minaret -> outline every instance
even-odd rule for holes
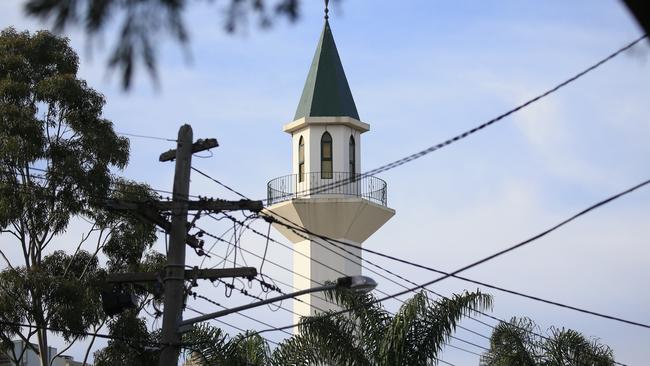
[[[360,120],[339,56],[329,24],[326,7],[325,22],[293,122],[284,125],[283,131],[291,135],[292,147],[292,174],[271,180],[267,185],[269,207],[267,209],[280,220],[286,219],[317,234],[358,245],[362,243],[394,215],[395,211],[387,206],[387,184],[377,177],[361,175],[361,135],[369,130],[369,125]],[[274,224],[275,228],[293,243],[295,251],[293,255],[293,286],[298,290],[306,289],[327,281],[333,281],[342,275],[336,271],[349,275],[361,275],[361,265],[359,260],[317,237],[313,236],[306,238],[279,224]],[[303,302],[293,300],[293,310],[300,316],[313,315],[317,309],[332,309],[332,306],[320,300],[325,294],[317,293],[300,297]],[[352,261],[340,257],[323,246],[349,257]],[[359,251],[346,246],[346,250],[362,255]],[[328,269],[317,261],[336,270]],[[294,322],[299,321],[298,316],[294,316]]]

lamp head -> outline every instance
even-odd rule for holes
[[[370,277],[364,276],[350,276],[346,277],[342,277],[338,278],[336,283],[337,287],[349,289],[353,291],[363,293],[367,293],[373,290],[377,285],[376,281]]]

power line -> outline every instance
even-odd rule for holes
[[[159,342],[155,342],[131,339],[107,334],[97,333],[83,332],[70,330],[66,330],[58,328],[28,324],[3,320],[0,320],[0,324],[11,326],[23,327],[33,329],[45,330],[49,331],[58,332],[64,332],[73,334],[79,336],[92,336],[105,339],[121,341],[127,343],[133,343],[146,344],[158,346],[167,346],[168,344],[163,343]]]
[[[460,350],[465,352],[471,354],[481,357],[482,355],[479,353],[462,348],[451,344],[446,344],[446,346],[448,346],[452,348]],[[482,347],[480,348],[484,348],[486,347]]]
[[[497,253],[497,255],[505,254],[505,252],[515,249],[520,246],[542,237],[592,210],[650,183],[650,179],[627,190],[598,203],[584,210],[543,233],[536,236],[513,248]],[[291,229],[298,229],[310,235],[314,235],[330,242],[334,241],[344,245],[353,247],[391,259],[399,261],[403,263],[420,266],[411,262],[370,250],[344,242],[315,234],[299,226],[289,227]],[[390,298],[394,298],[402,294],[422,288],[426,290],[426,286],[451,276],[456,277],[456,273],[450,273],[442,272],[446,275],[430,283],[416,286],[415,289],[407,289],[406,291],[377,300],[378,301],[384,301]],[[225,186],[217,180],[204,173],[201,174],[209,178],[218,184]],[[529,332],[548,340],[551,338],[534,332]],[[246,198],[244,195],[228,187],[228,189]],[[489,316],[502,322],[510,324],[509,322],[491,316]],[[288,329],[298,324],[294,324],[292,326],[284,327],[282,329]],[[294,223],[284,217],[283,219],[288,221],[295,225]],[[625,365],[619,362],[614,362],[619,365]],[[460,270],[465,270],[472,267],[468,267]],[[499,289],[496,285],[491,287]],[[427,268],[425,265],[420,268]],[[286,225],[286,224],[278,222],[278,223]],[[515,293],[513,290],[511,293]],[[494,256],[489,258],[494,258]],[[599,313],[594,313],[594,315]]]
[[[472,345],[481,349],[488,350],[488,348],[466,340],[456,336],[451,335],[450,338],[455,339],[461,342]],[[467,331],[480,336],[486,339],[490,338],[470,329],[462,326],[458,324],[458,328],[463,329]],[[314,305],[310,305],[323,313],[325,313],[324,309],[320,309]],[[268,239],[284,246],[282,243],[278,242],[271,238],[267,237]],[[291,272],[300,276],[300,274],[285,268],[286,270]],[[319,285],[323,285],[317,281],[311,280],[313,282]],[[249,227],[250,231],[256,232],[256,230]],[[235,221],[237,224],[243,225],[241,222]],[[248,251],[247,252],[261,258],[255,254]],[[379,291],[383,294],[389,295],[383,291]],[[227,217],[231,217],[228,214],[223,214]],[[404,303],[404,301],[397,299],[399,302]],[[228,284],[222,281],[218,280],[218,281],[228,285]],[[323,301],[327,301],[326,299],[320,298]],[[282,332],[291,334],[283,330],[282,330]],[[292,311],[291,311],[295,315],[299,315]],[[464,350],[471,353],[474,353],[471,351]],[[278,265],[273,262],[269,262],[276,265]],[[297,299],[295,299],[302,302],[304,301]],[[211,236],[207,232],[206,235]],[[344,276],[346,274],[340,273]],[[292,250],[292,248],[286,247]],[[442,297],[442,295],[437,295]],[[335,271],[335,269],[331,269]]]
[[[379,303],[389,299],[398,297],[407,293],[423,289],[430,285],[441,281],[449,277],[453,277],[462,272],[486,262],[530,243],[549,234],[554,231],[591,211],[632,192],[650,183],[649,179],[632,187],[590,206],[556,225],[524,241],[479,260],[472,263],[452,272],[420,285],[396,293],[382,298],[373,300],[369,304]],[[282,329],[291,329],[299,324],[293,324],[288,326],[263,330],[259,332],[276,331]],[[608,317],[608,319],[632,323],[646,328],[646,325],[640,323],[627,321],[614,317]],[[330,313],[326,316],[331,316],[346,313],[354,309],[345,309]],[[311,322],[316,320],[308,318],[303,321]],[[348,243],[337,241],[345,245],[354,246]],[[413,264],[409,261],[399,260],[404,263]],[[381,254],[382,256],[391,257],[390,259],[394,259],[394,257]],[[305,228],[304,231],[309,232]],[[308,234],[317,235],[312,233]]]
[[[403,280],[410,282],[410,281],[401,276],[379,266],[370,261],[363,258],[333,243],[329,242],[339,249],[358,258],[359,260],[367,262],[378,268],[387,272]],[[256,234],[266,238],[268,242],[271,241],[300,255],[307,256],[285,244],[278,241],[248,226],[250,230]],[[360,263],[361,267],[375,274],[404,288],[409,288],[404,285],[385,276],[367,267]],[[353,263],[357,263],[351,259],[319,242],[315,241],[316,244],[329,251]],[[489,339],[489,337],[467,328],[459,325],[459,328],[480,336],[486,339]],[[324,264],[314,259],[314,261],[344,276],[345,274]],[[237,222],[241,225],[246,225],[246,224],[239,222],[236,218],[224,213],[224,216],[229,218],[235,222]],[[425,290],[437,296],[448,299],[447,297],[428,289]],[[470,318],[492,328],[494,327],[486,323],[472,317]],[[301,234],[294,231],[297,235],[309,241],[309,238]],[[382,294],[387,295],[389,294],[381,290],[375,290]],[[403,304],[404,301],[396,299]],[[482,312],[476,311],[482,314],[488,315]],[[292,271],[295,275],[297,273]]]
[[[195,292],[189,294],[199,298],[200,298],[206,301],[223,309],[229,309],[221,304],[205,296],[199,294]],[[488,350],[488,348],[452,335],[451,338],[470,345],[480,348],[484,350]],[[247,315],[240,312],[235,313],[239,315],[256,322],[269,327],[273,327],[271,325],[265,322],[255,318]],[[480,355],[474,352],[454,345],[448,344],[449,346],[471,354]],[[282,332],[292,337],[292,334],[282,329]],[[260,299],[248,294],[244,294],[253,298]],[[294,315],[298,315],[296,313],[289,310],[285,309],[286,310],[293,313]],[[202,312],[201,315],[205,315]],[[217,280],[223,282],[223,281]]]
[[[38,171],[55,176],[62,177],[69,177],[66,175],[61,175],[51,170],[47,169],[40,168],[32,166],[28,166],[28,169]],[[147,189],[155,192],[162,193],[170,195],[174,193],[172,191],[155,188],[151,187],[147,185]],[[195,198],[200,199],[205,197],[198,195],[190,194],[184,195],[186,196],[180,195],[184,198]],[[132,193],[123,190],[115,189],[117,188],[108,187],[107,190],[122,193]],[[48,178],[41,175],[36,175],[30,174],[30,177],[35,177],[38,179],[47,180]],[[94,198],[105,199],[109,197],[102,197],[94,196]],[[4,171],[2,172],[14,174],[16,172],[8,171]],[[165,198],[169,200],[169,196]],[[165,197],[160,196],[164,199]],[[93,197],[92,195],[88,197]]]
[[[615,200],[640,188],[650,183],[650,179],[645,181],[623,191],[597,203],[592,205],[558,224],[524,241],[479,260],[472,263],[461,268],[430,281],[422,284],[370,302],[369,304],[379,303],[392,298],[395,298],[404,294],[422,289],[430,285],[441,281],[447,278],[455,276],[464,271],[482,264],[497,257],[528,244],[540,238],[545,236],[563,226],[583,215],[595,209]],[[275,331],[282,329],[291,329],[299,324],[293,324],[288,326],[260,331],[260,332]],[[350,308],[330,313],[326,316],[331,316],[340,314],[344,314],[355,309]],[[612,317],[610,319],[618,321],[622,321],[623,319]],[[647,327],[645,325],[635,322],[630,322],[643,327]],[[308,319],[303,320],[306,322],[312,322],[316,320]]]
[[[302,278],[312,282],[313,283],[322,286],[323,284],[298,273],[297,273],[290,269],[276,262],[267,259],[266,262],[267,262],[292,274],[296,274]],[[226,240],[215,236],[197,226],[195,227],[200,230],[204,233],[204,234],[222,242],[232,244]],[[241,250],[258,258],[258,259],[262,259],[262,257],[244,248],[240,248]],[[322,301],[333,305],[337,305],[319,296],[312,294],[317,298]],[[315,306],[314,306],[318,311],[325,311]],[[295,290],[296,290],[294,286],[290,286]],[[282,282],[275,280],[279,283]],[[221,258],[223,257],[216,255]],[[212,215],[207,215],[210,217]]]
[[[272,238],[268,234],[264,235],[248,225],[239,221],[235,218],[227,214],[221,213],[226,217],[243,226],[247,226],[253,232],[267,239],[267,245],[269,240],[299,254],[304,255],[303,253],[297,251],[291,247]],[[192,166],[193,170],[223,187],[245,199],[249,199],[244,194],[228,186],[204,172]],[[376,267],[389,273],[399,278],[415,285],[413,282],[408,280],[403,277],[375,264],[370,261],[365,259],[338,246],[327,239],[324,239],[338,248],[354,256],[362,261],[365,261]],[[407,289],[407,287],[361,264],[362,269],[363,268]],[[356,263],[351,259],[316,241],[317,244],[327,250],[351,262]],[[489,340],[489,337],[468,328],[459,325],[459,328]],[[471,319],[482,324],[494,329],[494,326],[470,316]],[[450,299],[434,291],[426,289],[429,292],[443,298]],[[503,320],[494,317],[480,311],[476,312],[491,317],[498,321],[503,322]],[[338,273],[342,273],[316,260],[316,262]],[[308,239],[300,234],[294,231],[299,236]],[[387,295],[384,291],[377,290],[381,293]],[[207,215],[209,216],[216,220],[212,215]],[[405,301],[397,299],[402,303]],[[295,271],[290,272],[297,274]],[[311,278],[310,281],[315,282]],[[297,275],[304,277],[300,274]]]
[[[137,134],[122,132],[116,131],[115,133],[119,135],[133,137],[148,139],[166,141],[173,142],[177,142],[177,140],[175,139],[167,138],[156,136],[145,135],[141,134]]]
[[[445,344],[448,346],[474,355],[481,356],[480,354],[470,350],[457,346],[450,344]],[[238,312],[236,313],[240,315],[263,325],[270,326],[269,324],[265,322],[250,316]],[[224,309],[228,309],[228,308],[206,297],[201,295],[195,294],[196,296],[205,300]],[[456,339],[460,341],[477,347],[485,350],[489,350],[487,348],[465,340],[452,336],[450,338]],[[212,319],[238,330],[239,331],[244,333],[246,332],[244,329],[225,322],[219,319]],[[202,315],[206,314],[189,306],[187,306],[188,309]],[[263,337],[267,342],[274,344],[277,346],[280,344]],[[441,359],[437,359],[438,361],[448,365],[456,366]],[[292,334],[284,330],[282,332],[292,337]]]
[[[205,230],[195,225],[196,228],[200,230],[203,234],[215,239],[220,242],[223,242],[233,246],[234,244]],[[205,252],[207,253],[223,260],[223,261],[235,264],[235,262],[214,252],[210,249]],[[272,261],[266,260],[271,264],[290,273],[297,274],[289,268]],[[296,291],[297,290],[294,286],[266,275],[271,280]],[[240,247],[241,250],[258,258],[263,258],[246,249]],[[312,294],[321,301],[335,305],[337,305],[317,295]],[[266,284],[263,280],[253,279],[259,281],[262,286],[270,287],[272,285]],[[323,312],[326,311],[315,305],[309,305],[320,311]],[[314,283],[322,286],[323,284],[313,280],[310,280]],[[276,289],[279,293],[283,293],[277,286]],[[207,215],[209,216],[217,221],[219,221],[211,215]],[[303,300],[296,298],[297,301],[304,302]],[[305,279],[309,278],[304,277]],[[286,309],[284,310],[291,311]]]
[[[194,171],[214,182],[244,199],[248,199],[248,197],[242,193],[227,185],[197,168],[191,167]],[[353,255],[363,261],[365,261],[376,267],[389,273],[399,278],[408,282],[414,283],[397,274],[396,274],[391,271],[376,265],[370,261],[363,258],[342,248],[339,248]],[[263,236],[268,240],[270,240],[294,252],[298,252],[296,250],[269,237],[269,235],[265,235],[256,231],[256,230],[249,227],[250,229],[257,234]],[[396,284],[398,284],[397,282],[382,275],[373,270],[366,267],[361,264],[362,268],[366,269]],[[475,331],[459,325],[459,328],[488,339],[490,338]],[[320,243],[316,242],[322,247],[329,250],[347,260],[353,262],[350,258],[346,257],[341,254],[326,247]],[[494,326],[477,319],[470,316],[470,318],[477,322],[494,329]],[[427,291],[443,298],[448,298],[429,289]],[[495,319],[502,322],[504,321],[479,311],[477,312]],[[224,214],[227,217],[233,219],[231,216]],[[400,284],[399,285],[406,288],[404,285]],[[296,233],[297,235],[301,236],[300,234]],[[326,239],[324,240],[328,241],[330,240]]]
[[[240,312],[235,312],[239,315],[248,319],[269,327],[273,327],[270,324],[260,320],[253,317]],[[198,294],[194,292],[195,296],[211,303],[212,304],[217,306],[225,310],[226,310],[230,309],[212,300],[205,296]],[[282,332],[290,336],[292,336],[291,332],[283,331]]]
[[[191,169],[196,172],[208,179],[216,183],[226,189],[234,193],[244,199],[249,199],[248,197],[234,189],[223,183],[219,181],[213,177],[193,166],[192,165]]]
[[[294,250],[294,249],[272,238],[268,235],[265,235],[257,231],[246,224],[239,221],[230,215],[222,213],[225,217],[230,218],[234,222],[242,226],[246,226],[255,233],[264,237],[269,241],[271,241],[302,255],[304,254]],[[458,328],[463,329],[469,332],[489,340],[490,338],[480,333],[460,325],[458,325]],[[456,339],[462,342],[470,344],[488,350],[484,347],[452,335],[451,338]],[[318,263],[340,274],[340,275],[345,276],[345,274],[316,260],[317,264]],[[288,271],[307,279],[306,277],[289,269],[285,268]],[[252,254],[259,258],[264,259],[264,258],[257,255],[246,250],[247,252]],[[386,277],[370,269],[369,270],[387,279]],[[309,278],[309,280],[317,284],[322,285],[322,284]],[[385,295],[389,295],[386,292],[378,290],[377,291]],[[449,299],[448,298],[429,290],[438,296]],[[399,302],[404,303],[404,301],[397,299]],[[216,219],[211,215],[207,215],[214,219]],[[322,246],[326,249],[330,250],[332,249]],[[278,265],[275,262],[269,262],[276,265]],[[321,300],[329,302],[327,300],[320,298]],[[322,312],[323,310],[313,306]],[[493,328],[495,328],[486,323],[485,324]],[[342,256],[344,258],[349,260],[349,258]],[[333,251],[333,253],[338,254],[337,252]],[[402,287],[406,287],[402,285]]]
[[[628,324],[650,329],[650,325],[613,316],[546,299],[482,282],[462,276],[453,275],[452,277],[468,282],[480,285],[514,295],[587,314]],[[297,230],[309,235],[313,235],[338,247],[335,243],[350,247],[383,257],[388,259],[447,276],[449,273],[410,261],[376,251],[367,248],[317,234],[293,222],[286,218],[274,213],[274,215],[290,223],[289,224],[278,221],[275,217],[265,216],[277,223],[290,229],[298,235]],[[545,232],[539,235],[543,236],[555,230],[592,210],[635,190],[649,183],[649,180],[598,203],[588,208]],[[244,198],[248,198],[246,196],[205,173],[193,167],[193,169],[209,179]],[[393,275],[416,286],[414,282],[407,279],[373,263],[351,252],[347,251],[345,252],[363,261],[365,261]],[[484,313],[479,311],[481,314],[502,322],[506,321]],[[351,259],[335,251],[331,251],[348,260],[352,261]],[[251,230],[259,235],[264,235],[251,228]],[[538,237],[533,237],[530,241],[536,240]],[[437,296],[445,297],[434,292]],[[234,219],[231,215],[225,216]],[[498,256],[505,253],[497,253]],[[527,241],[521,245],[527,244]]]
[[[42,172],[49,174],[55,175],[53,171],[45,169],[33,167],[30,166],[29,169]],[[45,176],[36,174],[30,174],[28,177],[43,180],[48,182],[49,178]],[[130,194],[131,192],[111,187],[107,187],[106,190],[113,192]],[[157,189],[147,186],[147,190],[148,189],[155,192],[169,194],[173,192],[165,190]],[[95,195],[88,195],[88,197],[98,199],[108,199],[111,197],[102,197]],[[44,188],[43,186],[33,187],[25,186],[23,183],[23,187],[29,188],[31,189]],[[160,199],[165,198],[169,201],[169,197],[164,197],[160,194]],[[1,171],[4,173],[9,173],[13,174],[15,172],[5,171]],[[144,202],[142,201],[135,201],[124,200],[130,202]],[[188,195],[191,197],[198,197],[200,196]],[[80,189],[77,186],[76,189]]]
[[[450,334],[450,338],[480,348],[484,350],[488,350],[488,348],[466,340],[456,336]],[[490,338],[472,330],[459,325],[458,328],[463,329],[487,339]],[[456,348],[465,352],[478,355],[477,353],[457,346],[450,345],[451,347]],[[203,296],[198,295],[208,301],[221,307],[223,306]],[[295,315],[299,315],[294,312],[284,308],[280,305],[279,307],[290,312]],[[229,284],[220,280],[216,280],[228,286]],[[325,313],[325,311],[315,306],[314,307],[318,310]],[[290,335],[292,334],[286,331],[287,330],[282,330],[282,332]],[[238,221],[234,221],[234,222],[243,226],[245,225]],[[256,256],[260,259],[260,257],[253,253],[247,251],[247,252]],[[255,297],[245,293],[242,294],[249,296],[255,298]],[[297,273],[285,268],[292,273],[297,274]],[[244,314],[238,312],[238,314],[248,317]],[[321,284],[319,282],[311,280],[317,284]],[[223,214],[227,217],[231,217],[228,214]],[[211,234],[203,232],[210,237]],[[207,215],[214,219],[216,219],[211,215]],[[404,301],[398,299],[398,301],[404,303]],[[261,322],[256,319],[251,319],[258,322]],[[269,262],[275,265],[278,265],[273,262]],[[301,302],[303,301],[299,299],[295,299]],[[254,231],[256,229],[248,228]],[[275,241],[275,240],[269,237],[269,239]],[[204,229],[198,228],[202,231]],[[320,300],[328,301],[324,299]],[[275,242],[281,244],[283,243]],[[287,248],[291,249],[290,247]]]
[[[216,319],[211,319],[213,320],[223,324],[239,331],[245,334],[247,331],[244,329],[224,321],[220,319],[214,318]],[[186,306],[187,309],[192,311],[200,315],[205,315],[207,314],[203,312],[193,308],[194,307]],[[261,337],[267,342],[273,344],[277,346],[279,345],[279,343],[271,340],[262,336]]]
[[[294,250],[294,249],[263,234],[248,226],[249,229],[255,233],[262,236],[271,241],[302,255],[304,254]],[[458,325],[458,328],[463,329],[469,332],[480,336],[486,339],[490,339],[490,338],[482,334],[470,329],[460,325]],[[324,264],[319,261],[315,261],[318,263],[338,273],[343,276],[345,276],[345,274],[335,269]],[[240,222],[233,217],[227,214],[223,213],[225,217],[231,218],[234,222],[244,226],[247,224]],[[483,348],[487,350],[486,348],[475,344],[454,336],[450,336],[453,338],[469,344],[475,345],[479,347]],[[308,278],[301,274],[285,268],[288,271],[292,273],[300,276],[306,279]],[[323,285],[317,281],[310,279],[309,280],[319,285]],[[264,259],[263,258],[251,252],[247,251],[258,258]],[[389,295],[385,292],[380,290],[376,290],[385,295]],[[443,296],[434,292],[432,292],[438,296],[447,298]],[[331,302],[322,298],[318,298],[324,301],[332,303]],[[317,309],[322,312],[325,312],[321,309],[318,309],[318,307],[314,306]],[[397,299],[399,302],[404,303],[404,301]],[[322,246],[326,249],[330,250],[332,249]],[[276,265],[278,265],[273,262],[269,262]],[[379,275],[385,278],[387,278],[380,274]],[[212,215],[207,215],[213,218]],[[338,253],[334,251],[332,253]],[[346,259],[350,258],[342,257]],[[373,273],[378,273],[373,271]],[[302,302],[299,298],[298,300]]]
[[[616,317],[552,301],[491,285],[482,282],[476,281],[457,275],[459,273],[526,245],[540,238],[545,236],[589,212],[636,190],[650,183],[649,179],[632,187],[590,206],[567,219],[536,235],[524,241],[489,256],[451,273],[441,271],[419,264],[359,246],[342,241],[321,236],[310,231],[304,228],[284,223],[275,220],[275,222],[286,227],[319,237],[324,240],[337,243],[358,249],[389,259],[423,269],[424,269],[444,275],[431,283],[434,283],[449,277],[453,277],[498,290],[519,296],[557,306],[600,317],[628,324],[650,329],[650,325],[645,324]],[[424,286],[420,285],[415,288],[416,290]]]
[[[326,191],[349,183],[357,181],[363,178],[381,173],[403,165],[463,139],[487,127],[492,125],[517,112],[553,93],[591,72],[626,51],[633,47],[647,37],[647,33],[636,39],[583,70],[565,80],[548,90],[505,112],[498,116],[447,140],[412,154],[358,175],[354,175],[349,178],[321,186],[308,189],[294,194],[314,194],[322,191]],[[268,201],[268,198],[261,200]]]

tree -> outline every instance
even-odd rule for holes
[[[158,363],[158,352],[151,345],[160,340],[158,334],[152,334],[147,329],[145,321],[137,316],[137,311],[129,310],[119,315],[109,326],[110,333],[115,339],[109,340],[107,347],[95,352],[94,357],[95,366],[131,365],[150,366],[156,366]]]
[[[182,17],[184,10],[192,2],[188,0],[143,0],[133,1],[111,0],[28,0],[25,6],[26,12],[30,15],[53,21],[56,30],[61,31],[70,25],[83,24],[87,35],[92,37],[106,28],[108,24],[121,16],[121,23],[119,37],[108,60],[109,67],[119,69],[122,76],[122,84],[125,89],[129,88],[136,65],[140,60],[152,77],[156,77],[156,47],[158,36],[167,32],[181,44],[185,44],[189,40]],[[294,21],[298,18],[300,0],[229,0],[224,13],[224,24],[227,32],[233,32],[247,20],[249,12],[257,17],[261,26],[266,27],[270,26],[274,15]]]
[[[271,360],[271,352],[267,343],[261,336],[249,333],[239,334],[234,337],[230,337],[221,329],[206,324],[202,324],[195,327],[183,336],[183,343],[187,345],[185,349],[186,354],[191,356],[194,365],[217,365],[240,366],[265,366],[270,364]]]
[[[97,258],[85,251],[77,252],[75,258],[61,251],[57,251],[52,254],[44,257],[43,261],[29,270],[24,267],[17,267],[0,272],[0,283],[4,292],[0,300],[4,320],[14,323],[21,323],[25,321],[36,324],[41,321],[61,335],[70,344],[79,339],[81,334],[92,324],[97,323],[102,316],[99,301],[98,283],[101,277],[101,272],[98,268]],[[20,336],[27,344],[31,335],[36,333],[39,329],[29,329],[27,337],[23,336],[19,326],[10,326],[0,332],[3,350],[9,350],[10,357],[17,365],[24,353],[17,354],[13,347],[12,339]],[[43,365],[49,365],[51,361],[46,358],[42,359]],[[47,340],[46,333],[42,332],[39,338]],[[36,308],[34,304],[40,304],[41,308]]]
[[[140,266],[143,254],[156,239],[154,226],[131,217],[118,216],[103,209],[105,198],[140,200],[153,199],[148,187],[119,179],[111,173],[111,169],[122,169],[128,162],[129,142],[114,132],[112,123],[101,116],[105,98],[77,77],[78,59],[67,40],[45,31],[30,34],[9,28],[0,32],[0,231],[3,245],[0,251],[4,269],[0,274],[0,339],[3,347],[12,350],[11,340],[17,336],[27,344],[36,335],[42,366],[48,365],[48,333],[55,333],[63,336],[69,346],[91,329],[96,331],[106,322],[99,303],[99,291],[105,270],[100,267],[97,256],[101,249],[108,258],[109,271],[125,271]],[[81,239],[74,253],[70,255],[52,248],[54,239],[62,239],[70,222],[74,217],[83,217],[92,223],[91,229]],[[5,252],[10,244],[19,249],[22,259],[14,263]],[[91,254],[81,248],[93,234],[97,244]],[[16,362],[24,355],[11,352]],[[28,324],[27,329],[17,324]]]
[[[437,362],[437,355],[453,333],[458,322],[465,316],[491,308],[492,297],[478,291],[454,296],[448,299],[432,300],[428,298],[426,292],[421,292],[406,301],[395,315],[391,315],[370,295],[358,295],[348,291],[327,292],[328,297],[343,307],[352,310],[346,314],[334,314],[330,311],[315,316],[302,319],[299,326],[300,334],[285,341],[274,351],[272,361],[274,365],[299,365],[326,364],[355,366],[360,365],[429,365]]]
[[[490,340],[490,349],[481,357],[481,366],[505,366],[510,365],[533,366],[609,366],[614,365],[613,352],[611,348],[600,343],[595,339],[590,340],[575,330],[552,328],[547,336],[539,337],[540,331],[533,321],[527,318],[519,318],[513,317],[510,322],[501,322],[494,330]]]

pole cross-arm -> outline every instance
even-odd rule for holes
[[[200,139],[193,143],[191,151],[192,154],[220,146],[215,138],[208,138],[206,139]],[[165,152],[160,155],[159,160],[161,162],[169,161],[173,161],[176,157],[176,149],[172,149]]]
[[[214,212],[227,211],[248,210],[246,211],[258,212],[263,209],[263,205],[262,201],[248,200],[244,199],[236,201],[232,201],[216,199],[216,200],[208,199],[210,200],[192,200],[185,202],[188,206],[188,210],[192,211],[199,210]],[[165,211],[174,209],[180,203],[165,201],[155,201],[152,205],[158,209]]]
[[[185,280],[202,279],[214,280],[222,278],[240,277],[245,278],[254,278],[257,274],[257,270],[253,267],[242,267],[238,268],[203,269],[185,270],[184,275]],[[129,273],[116,273],[107,275],[106,282],[111,283],[154,282],[162,278],[162,272],[133,272]]]

